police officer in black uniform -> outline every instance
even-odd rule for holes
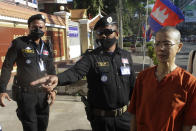
[[[59,85],[64,85],[69,84],[81,79],[83,76],[87,76],[88,88],[88,92],[87,99],[88,103],[87,116],[91,123],[93,131],[130,131],[130,115],[127,111],[127,106],[132,93],[132,90],[134,86],[135,78],[134,70],[133,70],[131,54],[128,52],[118,47],[118,30],[117,23],[113,22],[112,17],[108,16],[100,19],[96,24],[94,29],[95,29],[97,36],[97,40],[95,40],[101,44],[101,46],[92,51],[85,54],[83,56],[75,65],[66,71],[57,75],[58,76],[50,75],[42,78],[30,84],[35,85],[41,83],[46,87],[54,87],[58,84]]]
[[[24,131],[46,131],[48,125],[49,115],[49,107],[48,98],[51,98],[51,105],[55,99],[56,91],[49,91],[45,88],[39,85],[35,86],[31,86],[30,83],[31,82],[46,75],[55,75],[55,69],[53,63],[53,58],[52,51],[50,43],[44,42],[41,38],[44,34],[46,30],[45,23],[46,22],[44,16],[40,14],[37,14],[32,16],[28,20],[29,35],[25,36],[19,37],[13,40],[11,46],[8,50],[2,67],[0,81],[0,105],[5,106],[3,99],[5,98],[11,100],[9,96],[6,92],[6,87],[10,78],[11,72],[15,63],[16,63],[17,67],[17,73],[14,79],[14,83],[13,88],[15,99],[18,106],[17,111],[17,115],[19,119],[22,123]]]

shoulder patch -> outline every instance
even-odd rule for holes
[[[87,49],[83,55],[91,54],[90,53],[94,50],[92,49]]]

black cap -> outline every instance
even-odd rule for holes
[[[41,21],[46,22],[45,16],[41,14],[37,14],[35,15],[31,15],[33,16],[29,17],[28,21],[28,25],[30,25],[31,22],[35,20],[43,20]]]
[[[112,17],[110,16],[104,16],[106,17],[102,17],[96,24],[95,23],[94,30],[96,30],[100,27],[104,27],[110,25],[115,24],[118,22],[114,22]]]

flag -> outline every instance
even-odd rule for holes
[[[152,29],[150,27],[146,33],[146,42],[149,42],[151,40],[152,34]]]
[[[152,31],[150,27],[149,27],[147,31],[146,30],[146,26],[147,25],[143,24],[142,29],[142,35],[145,40],[145,35],[146,37],[146,42],[149,42],[151,39],[152,35]]]
[[[144,39],[145,37],[146,33],[145,35],[146,29],[145,30],[146,26],[147,25],[143,24],[142,29],[142,35]]]
[[[175,26],[179,23],[183,21],[184,21],[184,15],[182,14],[181,10],[176,7],[170,0],[156,0],[155,4],[150,15],[149,19],[149,23],[151,27],[151,29],[155,32],[157,32],[159,30],[164,26]]]

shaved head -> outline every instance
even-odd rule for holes
[[[174,37],[177,43],[180,43],[181,35],[179,30],[172,26],[166,26],[162,28],[155,34],[162,33],[172,33],[172,37]]]

